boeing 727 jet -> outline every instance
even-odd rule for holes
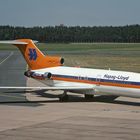
[[[138,73],[131,72],[117,71],[110,70],[92,69],[86,68],[68,67],[63,65],[64,61],[64,59],[60,57],[49,56],[49,55],[46,56],[36,47],[35,42],[29,39],[18,39],[20,40],[8,41],[0,41],[0,43],[12,44],[16,46],[21,52],[27,63],[29,67],[29,70],[25,71],[24,75],[28,77],[28,78],[32,78],[41,82],[47,85],[45,86],[47,87],[0,87],[2,89],[35,89],[56,90],[63,90],[64,92],[63,97],[62,95],[61,100],[67,99],[68,97],[67,92],[70,92],[84,94],[86,98],[88,98],[94,95],[103,95],[124,96],[138,98],[140,98],[140,74]]]

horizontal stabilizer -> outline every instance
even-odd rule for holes
[[[0,41],[0,44],[6,44],[19,45],[27,45],[29,43],[22,41],[17,40],[13,40],[5,41],[7,40],[3,41]],[[39,41],[32,41],[33,43],[37,43]]]
[[[13,40],[9,41],[0,41],[1,44],[7,44],[20,45],[27,45],[29,43],[19,41]]]

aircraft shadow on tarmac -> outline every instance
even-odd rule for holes
[[[15,90],[17,91],[6,91],[3,93],[13,93],[24,94],[25,96],[25,93],[30,93],[34,94],[39,97],[49,98],[52,100],[46,100],[48,99],[41,101],[43,100],[32,101],[26,100],[28,99],[24,100],[8,101],[4,101],[0,102],[0,104],[16,105],[21,106],[26,106],[35,107],[44,105],[41,103],[65,103],[82,102],[100,102],[105,103],[118,104],[134,106],[140,106],[140,103],[136,102],[125,101],[115,100],[117,97],[118,96],[98,96],[88,100],[83,97],[75,95],[76,94],[70,95],[69,94],[69,98],[68,100],[64,102],[60,102],[59,100],[60,94],[59,95],[53,94],[48,91],[46,93],[46,90],[41,90],[31,91],[33,92],[29,91],[19,91]]]

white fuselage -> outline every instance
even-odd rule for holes
[[[79,93],[88,94],[108,95],[124,96],[140,98],[140,74],[131,72],[116,71],[110,70],[91,69],[85,68],[69,67],[62,66],[58,67],[54,67],[36,70],[33,71],[42,74],[46,73],[44,72],[50,72],[52,75],[52,79],[40,80],[47,85],[56,87],[61,85],[62,86],[67,86],[65,87],[72,86],[79,86],[92,85],[94,90],[90,91],[79,91]]]

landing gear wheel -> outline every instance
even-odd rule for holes
[[[64,102],[64,101],[68,101],[69,97],[70,96],[68,96],[66,91],[63,92],[65,93],[61,94],[63,95],[59,97],[59,101]]]
[[[85,99],[88,100],[93,100],[94,99],[94,95],[91,95],[85,94]]]

